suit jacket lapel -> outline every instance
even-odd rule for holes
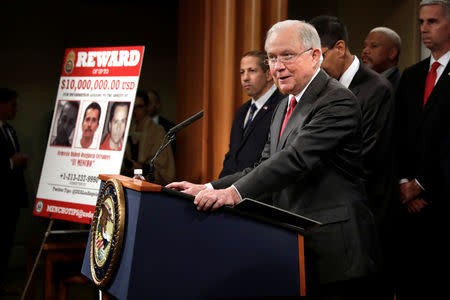
[[[248,130],[247,130],[244,135],[244,130],[243,132],[243,136],[241,141],[241,145],[242,145],[251,133],[256,126],[257,128],[257,124],[260,119],[268,112],[268,108],[267,105],[264,105],[258,112],[252,122],[249,126]]]
[[[245,135],[242,139],[241,146],[243,145],[245,141],[254,129],[255,128],[256,128],[259,121],[261,119],[268,113],[274,109],[272,106],[276,105],[274,103],[277,98],[279,93],[276,89],[269,98],[264,105],[258,112],[250,125],[250,126]],[[245,111],[247,112],[250,106],[250,103]],[[246,114],[245,116],[244,114],[244,120],[245,118]],[[243,119],[242,122],[244,121]]]
[[[281,150],[283,148],[287,138],[295,128],[302,127],[306,117],[307,117],[311,110],[313,104],[317,98],[318,93],[322,90],[326,80],[325,80],[327,76],[324,71],[321,70],[307,88],[296,106],[293,111],[287,123],[282,135],[279,140],[277,150]],[[286,111],[285,109],[281,122],[283,122]],[[278,136],[281,129],[281,124],[278,132]],[[287,103],[285,107],[286,110]]]
[[[244,122],[248,111],[251,105],[251,99],[244,104],[244,108],[242,109],[242,113],[238,116],[236,121],[239,126],[240,130],[240,138],[241,144],[244,139]]]
[[[270,152],[271,154],[275,153],[278,148],[278,147],[280,140],[280,134],[281,128],[287,109],[289,97],[289,95],[281,100],[277,110],[275,112],[273,118],[272,124],[270,128]]]

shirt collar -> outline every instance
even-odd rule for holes
[[[447,53],[442,56],[437,60],[440,63],[440,67],[438,68],[444,67],[444,69],[447,65],[450,59],[450,49]],[[432,65],[436,60],[431,54],[431,56],[429,68],[430,71]]]
[[[303,90],[298,94],[296,95],[295,96],[296,101],[299,102],[299,101],[306,90],[315,77],[316,77],[320,70],[320,68],[318,68],[315,73],[310,80]],[[289,107],[290,101],[294,95],[290,94],[289,93],[288,109]]]
[[[386,71],[381,72],[380,74],[387,78],[388,77],[393,73],[394,73],[394,72],[396,68],[396,66],[394,66],[390,68],[385,70]]]
[[[277,87],[275,86],[277,85],[273,84],[270,89],[259,98],[255,100],[253,97],[250,104],[255,104],[257,108],[257,111],[265,105],[265,104],[275,91]]]
[[[345,71],[341,76],[339,80],[340,83],[342,84],[347,88],[348,88],[350,84],[358,70],[360,65],[359,59],[355,56],[352,57],[354,58],[352,63]]]

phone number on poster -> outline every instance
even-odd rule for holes
[[[135,84],[134,82],[122,81],[118,79],[117,80],[99,79],[101,80],[79,79],[63,79],[61,82],[61,90],[70,90],[74,91],[81,90],[89,91],[98,90],[130,90],[134,88]]]
[[[79,174],[69,173],[61,173],[59,176],[61,179],[69,181],[88,182],[93,183],[97,183],[99,179],[98,178],[98,177],[90,175]]]

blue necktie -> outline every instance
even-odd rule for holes
[[[255,104],[252,104],[250,110],[249,116],[247,121],[244,127],[244,134],[245,134],[250,126],[251,123],[253,119],[254,114],[257,108]]]

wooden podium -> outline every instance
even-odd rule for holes
[[[192,201],[194,197],[146,182],[135,184],[131,178],[118,175],[99,175],[103,186],[106,180],[113,178],[120,180],[124,188],[126,213],[125,231],[120,262],[110,281],[102,290],[120,299],[216,299],[243,298],[267,296],[294,296],[305,295],[305,264],[302,232],[320,224],[316,222],[252,200],[246,200],[232,208],[227,207],[214,212],[198,212]],[[90,268],[90,239],[89,237],[81,273],[92,280]]]

